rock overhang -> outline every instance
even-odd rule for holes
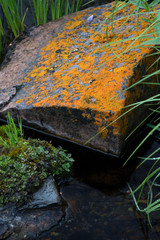
[[[17,113],[25,120],[51,132],[59,136],[81,143],[85,143],[91,138],[88,145],[106,152],[111,152],[115,154],[120,154],[125,145],[124,140],[130,130],[141,120],[141,116],[146,109],[142,109],[136,116],[133,112],[116,121],[117,118],[123,113],[123,109],[126,105],[142,99],[150,95],[152,86],[138,86],[130,91],[123,91],[138,80],[147,73],[147,69],[155,60],[157,56],[153,55],[148,57],[153,50],[146,47],[138,47],[138,41],[134,41],[134,47],[129,52],[125,50],[129,44],[129,40],[119,44],[118,41],[124,39],[135,38],[143,32],[146,25],[142,26],[142,23],[137,33],[136,18],[129,19],[123,30],[120,27],[124,20],[114,23],[114,28],[117,29],[117,43],[113,43],[114,35],[111,26],[108,26],[109,35],[108,40],[111,45],[107,45],[106,30],[106,23],[105,18],[111,14],[113,3],[95,8],[91,8],[71,15],[54,22],[46,24],[41,28],[46,31],[36,30],[29,39],[24,41],[29,41],[27,49],[23,49],[18,59],[18,67],[22,67],[20,77],[18,75],[19,69],[13,73],[14,82],[10,81],[6,89],[3,90],[7,96],[11,89],[16,89],[16,93],[10,96],[1,111],[1,114],[11,109]],[[133,11],[134,5],[122,10],[117,13],[115,19],[127,16]],[[3,79],[7,76],[7,68],[11,64],[16,67],[12,61],[16,55],[6,67],[1,70],[0,75]],[[32,52],[32,44],[34,45],[33,56],[31,61],[25,59],[25,50]],[[40,46],[35,46],[35,38],[41,40]],[[48,33],[50,37],[45,40],[45,33]],[[112,125],[105,129],[103,128],[114,121]],[[24,47],[23,40],[20,44],[21,48]],[[115,55],[120,55],[124,50],[124,52],[118,59]],[[92,15],[92,21],[87,20]],[[59,24],[54,28],[55,23]],[[19,79],[16,82],[16,75]],[[154,71],[154,66],[150,71]],[[7,77],[11,78],[12,74]]]

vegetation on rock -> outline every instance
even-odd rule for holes
[[[12,118],[8,114],[8,125],[2,126],[0,128],[0,154],[1,152],[0,159],[0,204],[4,204],[10,202],[14,202],[23,203],[27,200],[29,196],[28,194],[31,193],[37,189],[49,175],[53,175],[55,177],[64,177],[69,172],[73,162],[74,161],[70,154],[67,154],[65,150],[60,147],[56,148],[49,143],[45,141],[41,141],[37,139],[31,139],[25,140],[22,136],[22,126],[19,122],[19,128],[16,127],[14,123]],[[16,141],[13,137],[17,136]]]

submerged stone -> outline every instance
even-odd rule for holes
[[[87,142],[88,146],[107,152],[113,153],[119,155],[124,149],[126,144],[125,138],[141,121],[148,114],[145,107],[140,107],[119,119],[115,120],[124,112],[123,108],[128,105],[154,95],[158,90],[154,85],[140,84],[127,91],[123,91],[139,80],[145,75],[151,73],[156,69],[155,65],[149,68],[156,59],[158,55],[152,54],[154,51],[147,46],[139,47],[139,40],[135,41],[137,34],[141,35],[148,23],[141,20],[141,15],[139,21],[142,22],[137,32],[137,26],[136,17],[132,17],[126,21],[123,17],[127,17],[135,8],[133,5],[117,12],[114,19],[122,19],[113,24],[114,33],[113,35],[112,26],[108,27],[108,44],[106,36],[107,17],[111,14],[113,8],[113,4],[109,4],[98,7],[92,8],[72,14],[34,29],[20,42],[14,48],[13,53],[9,52],[10,62],[2,64],[0,71],[0,77],[1,91],[3,95],[0,99],[0,117],[5,117],[9,110],[13,118],[21,117],[23,122],[69,140],[83,144]],[[115,34],[117,40],[126,40],[122,43],[113,43]],[[129,43],[132,43],[132,49],[126,51]],[[158,81],[153,76],[149,81]],[[119,55],[118,59],[114,54]],[[128,39],[132,36],[132,40]]]

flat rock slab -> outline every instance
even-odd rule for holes
[[[28,209],[21,211],[12,207],[9,207],[2,210],[0,208],[0,239],[16,240],[29,239],[36,239],[36,237],[60,223],[62,220],[64,216],[64,214],[61,206],[53,206],[51,205],[50,207],[38,209]]]
[[[125,139],[128,134],[147,114],[145,107],[141,107],[117,121],[95,137],[94,136],[123,113],[122,108],[129,104],[146,98],[156,93],[159,89],[146,85],[138,85],[126,92],[124,90],[139,80],[144,75],[150,73],[156,69],[155,65],[147,71],[148,67],[156,60],[157,55],[148,55],[154,51],[146,47],[138,47],[139,41],[133,41],[134,48],[129,51],[125,51],[129,42],[125,40],[131,37],[135,40],[137,34],[141,34],[146,27],[145,23],[140,25],[138,32],[136,18],[132,17],[125,24],[123,19],[112,25],[118,41],[124,39],[124,43],[117,44],[113,43],[114,37],[111,25],[108,30],[109,32],[108,38],[113,50],[107,45],[106,30],[107,25],[105,20],[111,13],[113,8],[113,4],[108,4],[99,7],[86,9],[86,10],[72,14],[34,29],[27,34],[14,48],[7,56],[11,59],[3,63],[0,70],[0,83],[1,87],[0,108],[0,117],[5,118],[9,110],[14,118],[21,117],[26,124],[39,128],[75,142],[83,144],[92,138],[88,143],[88,146],[107,152],[113,153],[119,155],[125,147]],[[115,15],[114,19],[119,19],[129,15],[133,10],[135,6],[131,6],[125,9],[121,10]],[[118,59],[113,53],[120,54]],[[156,81],[156,79],[150,79],[150,81]]]

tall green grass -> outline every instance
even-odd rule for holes
[[[50,0],[51,10],[51,14],[52,20],[54,20],[58,18],[62,17],[63,14],[66,15],[73,13],[75,11],[79,11],[81,7],[82,1],[83,0],[73,0],[71,4],[70,5],[69,0],[62,0],[61,2],[58,0]]]
[[[1,19],[0,20],[0,57],[1,59],[2,49],[2,43],[4,35],[4,31]]]
[[[34,12],[35,12],[36,20],[36,25],[44,24],[48,21],[47,20],[49,5],[49,0],[33,0]]]
[[[0,5],[3,11],[7,21],[8,25],[12,31],[15,37],[17,37],[25,28],[24,23],[24,19],[25,15],[23,15],[22,0],[17,2],[19,3],[17,4],[15,0],[9,0],[3,1],[5,0],[0,0]],[[19,8],[20,6],[20,10]]]
[[[154,63],[151,64],[147,70],[149,73],[150,68],[154,66],[156,70],[153,72],[144,76],[138,81],[133,84],[123,91],[121,91],[121,94],[126,91],[128,91],[140,84],[155,85],[160,89],[160,81],[159,79],[160,69],[158,68],[160,60],[160,10],[154,11],[153,7],[160,3],[160,0],[155,0],[150,3],[146,0],[132,0],[120,2],[116,0],[111,14],[107,17],[105,21],[107,22],[106,29],[106,33],[107,43],[101,46],[101,50],[109,47],[114,54],[112,58],[111,58],[102,64],[106,64],[112,60],[121,58],[123,54],[128,52],[135,48],[134,43],[139,42],[136,48],[142,47],[153,48],[155,51],[149,55],[157,55],[157,58]],[[128,185],[129,188],[137,209],[142,212],[147,214],[149,222],[151,226],[150,215],[152,212],[160,210],[160,194],[155,195],[154,190],[155,187],[160,187],[160,183],[159,185],[156,180],[160,179],[160,168],[158,164],[160,160],[160,157],[153,157],[156,153],[160,152],[160,145],[155,151],[151,153],[148,157],[144,158],[139,167],[147,161],[152,161],[154,162],[147,175],[141,184],[134,190]],[[156,113],[160,113],[160,93],[151,96],[147,99],[128,105],[122,110],[126,110],[119,117],[99,131],[93,138],[94,138],[115,122],[129,113],[134,110],[143,105],[147,106],[147,107],[150,112],[146,118],[138,125],[136,127],[129,135],[126,140],[130,137],[132,137],[133,133],[143,124]],[[139,34],[135,37],[128,38],[124,40],[117,40],[117,27],[115,30],[113,25],[122,20],[125,22],[121,26],[119,30],[123,29],[125,23],[133,16],[136,18],[136,22],[137,33],[140,25],[143,23],[139,21],[140,16],[144,16],[143,21],[147,23],[147,26],[141,34]],[[154,124],[147,124],[151,129],[150,131],[139,144],[132,153],[126,161],[124,165],[126,164],[137,151],[146,141],[151,135],[158,131],[160,132],[160,118],[158,118]],[[126,17],[122,17],[115,20],[114,17],[117,12],[126,8],[131,4],[135,5],[135,10],[131,14]],[[126,49],[117,55],[113,48],[112,49],[112,44],[116,45],[122,44],[128,42]],[[147,199],[145,207],[140,207],[139,205],[145,189],[146,191],[146,184],[148,187],[148,193],[146,197]],[[113,38],[113,41],[109,42],[109,26],[111,26]],[[157,76],[157,82],[150,82],[150,78]],[[92,138],[86,142],[86,144],[92,140]],[[141,12],[142,8],[146,12]],[[148,34],[149,29],[150,33]]]
[[[109,47],[114,54],[113,58],[108,61],[110,61],[116,58],[120,58],[123,54],[128,52],[134,48],[134,44],[138,39],[139,43],[138,47],[145,47],[152,48],[156,51],[151,54],[157,54],[157,60],[153,64],[149,66],[148,70],[153,66],[155,66],[155,71],[142,77],[142,79],[138,81],[123,91],[127,91],[134,88],[139,84],[155,84],[160,90],[160,82],[158,77],[160,73],[160,69],[156,68],[160,60],[158,56],[160,52],[160,10],[153,11],[153,7],[160,3],[160,0],[155,0],[150,3],[146,0],[129,0],[124,3],[116,1],[115,6],[112,12],[108,18],[108,21],[106,31],[106,36],[108,43],[103,47]],[[160,177],[160,168],[158,164],[160,160],[160,157],[154,157],[154,155],[160,151],[160,145],[156,150],[147,157],[143,159],[140,165],[145,164],[146,161],[152,161],[154,162],[147,175],[141,184],[134,190],[129,186],[130,191],[136,206],[138,210],[147,214],[150,225],[151,223],[150,218],[150,214],[155,211],[160,211],[160,194],[155,195],[154,191],[154,187],[160,187],[157,181]],[[138,33],[139,25],[143,23],[139,21],[139,15],[149,16],[142,19],[149,24],[147,26],[144,30],[143,33],[133,38],[122,40],[117,41],[116,37],[117,33],[114,30],[114,24],[118,21],[124,20],[124,17],[118,20],[114,20],[114,16],[119,10],[129,6],[130,3],[134,4],[136,7],[134,11],[130,15],[126,17],[125,22],[132,16],[135,16],[137,20],[137,31]],[[115,121],[144,104],[150,111],[150,113],[136,128],[128,137],[132,137],[133,132],[137,130],[146,120],[156,113],[160,113],[160,93],[152,96],[145,100],[133,103],[133,104],[126,106],[126,111],[117,119]],[[160,133],[160,123],[159,118],[152,124],[147,124],[151,129],[149,133],[144,138],[130,156],[127,160],[126,163],[154,132],[159,131]],[[124,41],[130,42],[126,47],[124,51],[117,55],[112,48],[112,43],[124,43]],[[141,208],[139,204],[140,204],[143,193],[146,188],[146,184],[148,187],[148,192],[147,196],[146,207]],[[112,26],[114,41],[110,43],[108,35],[109,34],[108,29],[109,25]],[[153,76],[157,76],[157,82],[152,83],[150,80]],[[140,9],[144,9],[146,12],[141,13]],[[152,31],[148,34],[148,30]],[[150,15],[151,19],[148,19]],[[123,29],[123,23],[121,27]],[[104,129],[108,127],[107,125]],[[136,197],[138,192],[138,197]]]
[[[33,8],[32,12],[34,13],[36,18],[35,25],[45,24],[47,22],[48,16],[50,13],[51,15],[51,19],[54,20],[63,16],[63,15],[67,15],[74,12],[75,11],[79,11],[81,7],[82,1],[83,0],[73,0],[71,4],[69,1],[70,0],[33,0]]]

